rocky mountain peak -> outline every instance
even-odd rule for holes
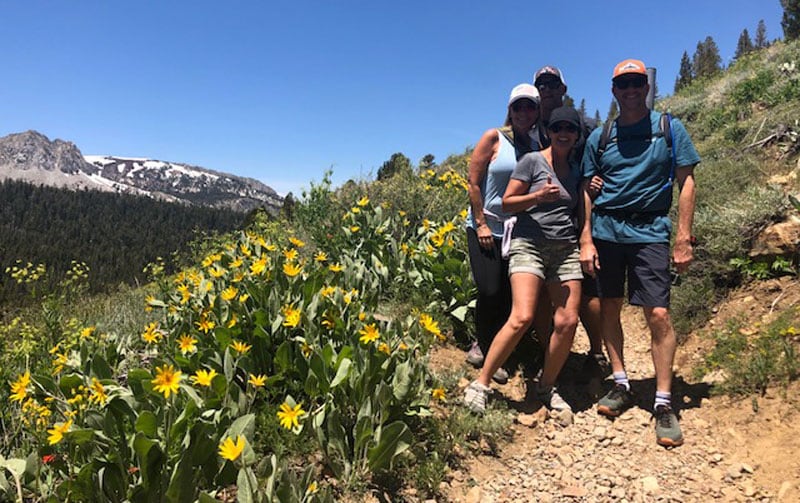
[[[191,165],[141,158],[127,158],[112,156],[84,156],[74,143],[58,139],[52,141],[38,131],[27,131],[0,138],[0,180],[8,178],[73,189],[90,189],[147,195],[151,197],[190,204],[246,211],[262,207],[275,214],[282,205],[282,198],[270,187],[258,181]]]

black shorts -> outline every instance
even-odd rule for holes
[[[595,239],[594,243],[597,250],[600,266],[596,279],[597,295],[601,298],[620,298],[624,296],[626,278],[628,287],[628,299],[630,304],[649,307],[669,307],[671,286],[669,244],[661,243],[621,244]]]

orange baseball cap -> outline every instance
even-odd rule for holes
[[[641,60],[631,59],[626,59],[617,64],[614,69],[612,80],[622,75],[631,74],[647,75],[645,64]]]

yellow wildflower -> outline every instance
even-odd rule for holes
[[[58,353],[56,358],[51,362],[54,367],[52,374],[54,375],[58,374],[63,371],[64,368],[68,362],[68,357],[66,353]]]
[[[363,196],[357,203],[357,205],[362,207],[366,206],[369,202],[370,201],[368,197],[367,196]]]
[[[364,328],[358,332],[362,336],[358,339],[361,343],[368,344],[375,341],[380,338],[379,332],[375,324],[368,324]]]
[[[361,212],[361,210],[360,208],[356,206],[351,208],[351,211],[353,214],[357,214]]]
[[[197,339],[187,334],[182,334],[178,339],[178,343],[180,352],[184,355],[188,353],[194,353],[196,350]]]
[[[238,317],[236,313],[232,313],[226,325],[227,328],[232,328],[237,325],[238,321]]]
[[[230,344],[230,347],[236,351],[240,354],[246,354],[252,347],[253,346],[240,341],[235,341]]]
[[[303,342],[301,346],[301,353],[302,353],[304,357],[308,358],[313,353],[313,349],[312,346],[305,342]]]
[[[292,262],[288,262],[283,264],[283,270],[285,274],[289,277],[293,277],[298,275],[302,270],[302,266],[298,264],[290,263]]]
[[[145,330],[143,334],[142,333],[142,338],[149,344],[157,343],[163,335],[158,330],[158,326],[157,322],[152,322],[145,326]]]
[[[337,288],[332,286],[325,286],[327,287],[323,287],[320,291],[321,296],[326,298],[330,298],[337,290]]]
[[[445,338],[442,334],[437,321],[433,320],[432,316],[422,313],[419,320],[421,326],[426,330],[441,340],[444,340]]]
[[[215,376],[219,375],[214,368],[209,371],[202,369],[198,369],[193,376],[190,377],[190,379],[195,385],[200,386],[210,387]]]
[[[259,375],[249,374],[249,378],[248,383],[252,385],[257,388],[265,387],[265,382],[268,377],[262,374]]]
[[[92,383],[90,387],[91,394],[89,398],[90,402],[96,403],[99,405],[103,405],[108,400],[108,396],[102,383],[93,377],[92,379]]]
[[[68,420],[67,422],[63,423],[59,423],[55,424],[53,428],[47,430],[48,435],[48,441],[49,445],[54,445],[62,441],[64,434],[67,433],[72,424],[72,420]]]
[[[289,249],[282,252],[284,256],[287,261],[291,261],[296,260],[298,256],[298,252],[297,249]]]
[[[436,388],[432,389],[431,394],[433,398],[438,400],[443,401],[446,399],[446,393],[444,388]]]
[[[261,240],[262,244],[263,242],[262,246],[264,246],[267,251],[273,252],[277,250],[277,246],[273,244],[266,245],[263,241],[263,237]]]
[[[240,295],[238,300],[239,300],[240,303],[245,303],[249,298],[249,294],[247,293],[243,293],[245,294]]]
[[[247,257],[250,257],[251,253],[252,253],[248,245],[243,243],[239,245],[239,248],[242,254]]]
[[[378,351],[382,352],[388,355],[392,354],[391,353],[391,350],[388,344],[381,342],[378,346]]]
[[[329,270],[333,272],[340,272],[344,270],[344,267],[339,263],[335,263],[337,264],[332,264],[329,266]]]
[[[233,260],[229,264],[232,269],[236,269],[242,266],[243,264],[243,259],[240,257],[238,257]]]
[[[328,258],[325,252],[321,251],[319,251],[314,255],[314,260],[318,262],[323,262],[327,261]]]
[[[229,301],[235,298],[238,294],[238,289],[232,285],[231,285],[224,289],[221,293],[221,298],[226,301]]]
[[[442,246],[443,245],[445,240],[444,235],[440,234],[442,233],[437,232],[432,235],[430,239],[433,244],[438,248]]]
[[[255,275],[259,275],[263,273],[266,268],[267,264],[267,257],[261,257],[259,260],[251,264],[250,269],[251,273]]]
[[[154,385],[153,388],[155,391],[163,394],[165,398],[169,398],[170,394],[173,393],[177,394],[182,376],[181,371],[174,369],[173,365],[169,364],[169,365],[166,364],[161,367],[156,367],[156,377],[151,381]]]
[[[297,327],[301,320],[301,312],[299,309],[295,309],[293,305],[286,305],[281,309],[285,319],[281,325],[291,328]]]
[[[355,225],[351,226],[349,227],[351,228],[349,228],[352,233],[357,233],[360,229],[360,227]]]
[[[87,327],[82,329],[80,333],[80,338],[85,339],[91,338],[96,330],[96,327],[92,326],[91,327]]]
[[[305,244],[303,241],[296,238],[292,236],[287,239],[292,243],[292,244],[298,248],[301,248],[305,246]]]
[[[302,408],[302,404],[296,404],[293,408],[285,401],[280,407],[280,411],[276,413],[282,426],[287,429],[291,429],[294,427],[299,427],[299,418],[307,413]]]
[[[203,333],[207,333],[215,327],[216,325],[214,321],[209,319],[204,315],[200,319],[200,320],[195,322],[195,324],[199,330],[203,332]]]
[[[468,211],[465,209],[463,209],[459,214],[459,216],[463,219],[465,219],[468,215]]]
[[[237,435],[235,443],[231,437],[228,437],[220,443],[218,452],[219,456],[227,460],[234,461],[239,457],[245,448],[246,442],[244,437]]]
[[[227,271],[223,268],[217,265],[212,268],[211,267],[208,271],[211,276],[215,278],[219,278],[223,276]]]
[[[187,303],[190,299],[191,297],[191,293],[189,292],[189,288],[186,284],[182,284],[177,287],[178,292],[181,294],[181,299],[180,303],[183,305]]]
[[[28,388],[30,384],[31,380],[29,371],[27,371],[18,377],[17,380],[10,384],[12,394],[10,396],[11,400],[21,402],[28,396]]]

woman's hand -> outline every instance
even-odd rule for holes
[[[494,248],[494,239],[491,230],[485,222],[477,227],[476,232],[478,237],[479,245],[483,248],[488,250]]]
[[[549,203],[554,202],[560,199],[561,195],[559,186],[552,183],[551,175],[548,175],[545,185],[537,192],[537,204],[542,203]]]
[[[593,201],[601,191],[604,183],[603,179],[600,177],[595,175],[591,179],[588,184],[586,188],[587,192]]]

